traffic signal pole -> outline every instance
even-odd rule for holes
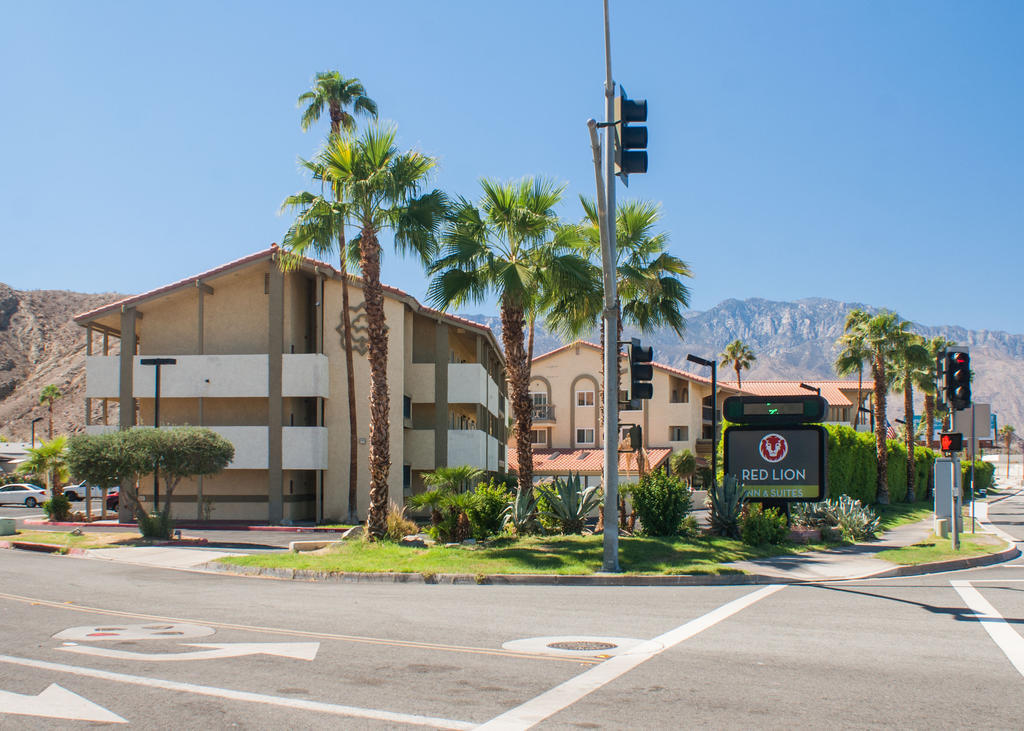
[[[609,2],[604,0],[604,19],[606,70],[605,86],[604,190],[598,189],[599,216],[603,196],[604,210],[601,244],[604,297],[603,319],[604,323],[604,427],[603,431],[604,453],[603,475],[604,493],[603,569],[607,572],[619,572],[618,539],[618,377],[618,306],[616,268],[616,228],[615,207],[616,203],[614,170],[615,150],[615,85],[612,75],[610,37]]]

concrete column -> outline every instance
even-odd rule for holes
[[[103,397],[102,404],[102,420],[103,425],[108,425],[108,399]],[[109,346],[109,333],[105,330],[103,331],[102,352],[104,356],[108,356]]]
[[[268,523],[277,524],[283,520],[283,479],[282,456],[283,414],[282,381],[284,337],[283,327],[284,307],[284,276],[275,257],[270,263],[268,307],[268,343],[267,347],[269,362],[268,393]]]
[[[93,353],[92,351],[93,339],[93,329],[91,325],[86,327],[87,339],[86,355],[90,357]],[[86,396],[85,401],[85,423],[87,427],[92,424],[91,415],[91,411],[92,399]]]
[[[133,367],[136,348],[136,330],[137,310],[133,307],[122,308],[121,317],[121,343],[119,379],[119,429],[124,430],[129,429],[135,425],[135,400],[133,394]],[[133,520],[133,515],[125,500],[120,500],[118,512],[119,520],[123,522]],[[122,481],[121,486],[122,492],[132,487],[129,481]]]
[[[448,428],[448,369],[449,335],[447,324],[439,321],[436,326],[435,345],[435,467],[447,466]]]
[[[196,280],[197,302],[197,331],[196,354],[203,355],[205,350],[204,325],[204,297],[207,287],[200,281]],[[198,475],[197,480],[196,508],[197,507],[196,520],[202,520],[203,492],[203,475]],[[197,400],[198,416],[198,426],[203,426],[203,399],[201,395]]]

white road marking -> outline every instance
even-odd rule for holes
[[[0,655],[0,662],[116,682],[244,702],[277,706],[297,710],[306,710],[347,717],[362,718],[387,722],[447,729],[466,730],[477,728],[477,724],[455,720],[363,708],[248,692],[119,673],[5,655]]]
[[[202,660],[230,658],[256,654],[263,654],[310,661],[315,659],[320,643],[316,642],[306,643],[235,643],[213,644],[184,644],[188,647],[212,648],[195,652],[169,653],[142,653],[95,646],[71,645],[55,648],[62,651],[110,658],[154,662]]]
[[[54,639],[92,642],[138,640],[194,639],[211,635],[215,632],[213,628],[192,623],[174,622],[145,623],[144,624],[108,623],[102,625],[80,626],[68,628],[54,635]]]
[[[19,694],[0,690],[0,714],[22,715],[73,720],[113,723],[128,723],[125,719],[82,697],[55,684],[52,684],[36,696]]]
[[[708,613],[653,639],[661,648],[648,652],[616,656],[578,675],[548,691],[496,717],[478,728],[485,729],[527,729],[573,704],[653,657],[709,628],[761,600],[783,589],[786,585],[769,585],[730,602]]]
[[[1024,640],[1005,620],[989,602],[973,587],[969,581],[954,581],[950,582],[970,609],[974,611],[976,617],[996,644],[1004,653],[1020,674],[1024,676]]]

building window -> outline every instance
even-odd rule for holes
[[[631,403],[628,398],[628,390],[619,390],[619,405],[620,403],[619,411],[631,411],[642,410],[643,400],[637,400],[640,405],[640,409],[634,409],[631,407]]]
[[[411,410],[412,402],[410,396],[403,396],[403,419],[411,419]]]
[[[531,444],[543,446],[547,444],[547,429],[531,429]]]
[[[590,428],[581,428],[576,430],[576,441],[578,445],[590,445],[594,444],[594,429]]]
[[[411,488],[412,470],[411,465],[403,465],[403,492],[411,492]]]
[[[548,401],[546,392],[530,392],[529,395],[534,407],[547,405]]]
[[[669,426],[669,441],[676,442],[684,442],[689,440],[688,432],[688,426]]]
[[[594,406],[594,391],[590,390],[578,390],[576,393],[576,405],[590,407]]]
[[[689,392],[688,385],[684,385],[678,386],[672,389],[671,394],[671,403],[689,403]]]

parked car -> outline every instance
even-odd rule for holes
[[[15,483],[0,487],[0,504],[18,504],[33,508],[47,500],[47,495],[45,489],[35,485],[27,483]]]
[[[119,500],[119,488],[113,487],[108,490],[106,501],[106,506],[108,510],[118,510]]]
[[[69,500],[74,501],[83,500],[87,494],[94,499],[102,499],[102,489],[95,486],[90,486],[83,482],[66,486],[63,490],[64,494]]]

